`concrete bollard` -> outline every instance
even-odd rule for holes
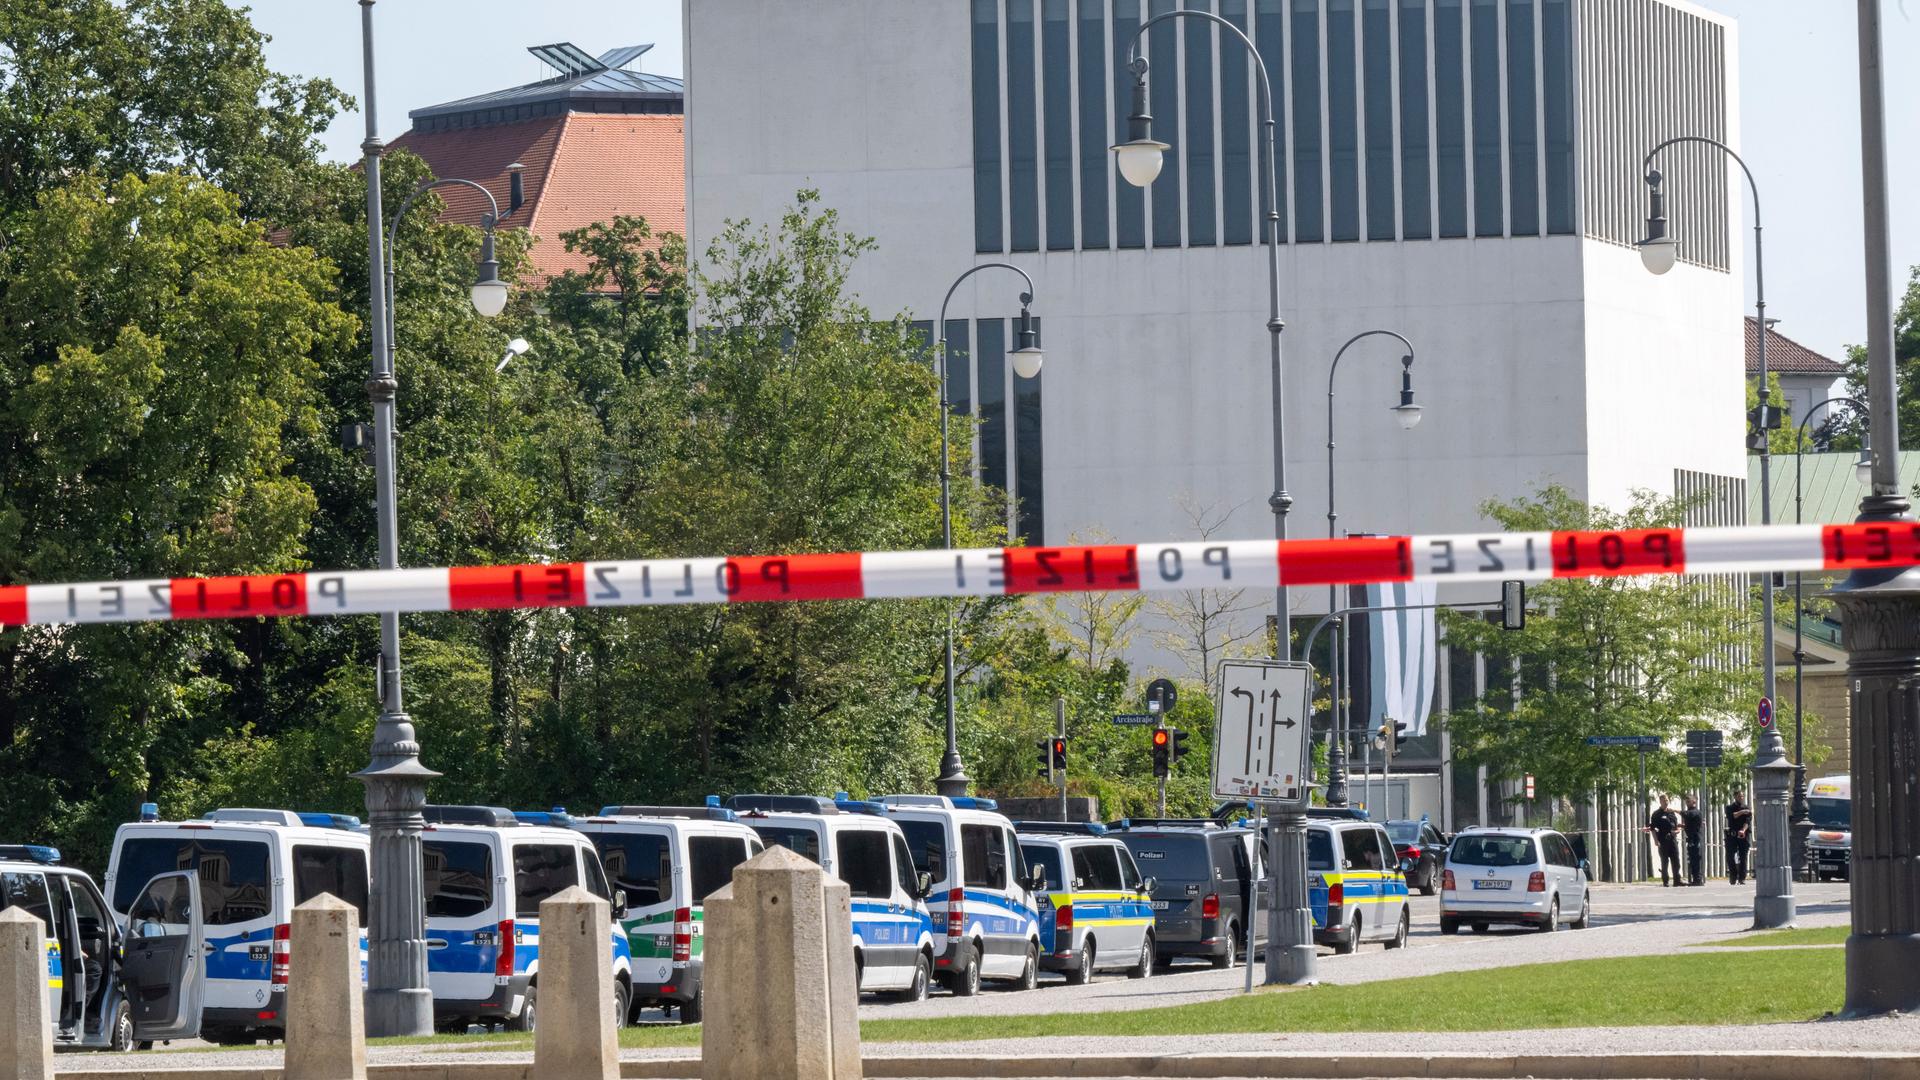
[[[576,885],[559,893],[540,904],[540,939],[537,990],[539,1014],[535,1032],[535,1054],[532,1074],[544,1080],[619,1080],[619,1067],[612,978],[611,905]]]
[[[38,918],[15,906],[0,912],[0,1080],[49,1080],[53,1075],[52,1029],[48,1012],[49,968],[44,927]]]
[[[861,1067],[848,888],[808,860],[784,847],[774,846],[735,869],[732,882],[705,900],[705,1019],[702,1037],[702,1080],[861,1080]]]
[[[284,1074],[286,1080],[367,1080],[367,1066],[357,911],[353,906],[327,893],[294,907],[291,924]]]

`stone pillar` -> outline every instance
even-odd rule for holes
[[[48,1010],[49,967],[44,927],[38,918],[15,906],[0,912],[0,998],[0,1080],[50,1080],[53,1076],[52,1028]]]
[[[358,917],[355,907],[327,893],[297,906],[292,912],[286,1023],[285,1080],[366,1080],[367,1074]]]
[[[702,1080],[861,1080],[849,902],[845,886],[810,861],[784,847],[773,846],[734,870],[732,883],[706,899],[705,976],[706,1009],[702,1046]]]
[[[1754,928],[1765,929],[1792,926],[1797,914],[1790,851],[1792,832],[1789,822],[1789,806],[1795,769],[1778,745],[1780,741],[1776,735],[1763,741],[1757,755],[1762,757],[1752,767],[1754,787],[1754,843],[1750,851],[1750,867],[1755,883]]]
[[[1300,809],[1274,811],[1269,832],[1269,851],[1273,853],[1267,887],[1271,895],[1265,963],[1266,984],[1303,985],[1317,982],[1317,950],[1313,940],[1312,914],[1308,901],[1305,811]]]
[[[536,1028],[533,1074],[545,1080],[619,1080],[619,1066],[612,977],[611,904],[575,885],[540,904],[540,955],[537,975],[539,1022]]]

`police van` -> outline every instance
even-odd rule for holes
[[[1364,820],[1309,820],[1307,827],[1308,894],[1316,943],[1330,945],[1336,953],[1352,953],[1362,941],[1381,941],[1389,950],[1405,947],[1410,927],[1409,890],[1394,846],[1383,826]]]
[[[1070,984],[1085,984],[1097,969],[1124,969],[1129,978],[1147,978],[1156,964],[1155,919],[1151,896],[1157,884],[1153,879],[1143,879],[1128,848],[1097,823],[1021,822],[1015,826],[1025,864],[1034,871],[1045,871],[1045,883],[1038,899],[1043,969],[1062,972]]]
[[[622,923],[633,960],[633,1007],[656,1006],[677,1012],[682,1023],[699,1023],[703,1014],[704,899],[730,882],[734,868],[763,849],[761,838],[711,795],[704,806],[606,806],[598,815],[576,821],[573,827],[597,849],[626,912]]]
[[[1850,880],[1851,864],[1851,775],[1842,774],[1817,778],[1808,783],[1807,792],[1808,815],[1813,825],[1804,842],[1805,866],[1819,881]]]
[[[610,888],[600,860],[589,841],[570,829],[523,824],[507,809],[478,806],[427,806],[422,841],[429,981],[433,996],[436,1026],[445,1031],[464,1031],[474,1023],[529,1032],[536,1027],[539,960],[539,904],[570,887],[579,886],[611,903],[610,934],[616,1022],[626,1024],[632,999],[632,973],[627,941],[619,926],[625,904]]]
[[[727,802],[767,844],[788,847],[849,885],[857,985],[862,992],[890,992],[900,1001],[923,1001],[931,984],[934,960],[933,923],[924,900],[931,888],[931,877],[917,870],[900,826],[888,819],[882,804],[850,800],[843,792],[834,799],[778,795],[736,795]]]
[[[159,897],[150,894],[149,882],[175,871],[188,875],[200,901],[187,908],[204,931],[199,1037],[221,1044],[240,1045],[278,1036],[284,1029],[292,908],[321,894],[331,894],[356,908],[361,926],[366,926],[369,839],[352,817],[252,808],[219,809],[187,822],[160,821],[156,805],[144,804],[140,821],[121,825],[116,832],[104,888],[113,915],[132,938],[177,936],[185,921],[153,918],[150,910],[188,904],[176,890]]]
[[[968,997],[978,992],[982,980],[1012,981],[1018,990],[1036,987],[1041,953],[1037,898],[1043,882],[1026,867],[1011,823],[990,799],[917,795],[889,795],[879,801],[904,834],[917,872],[927,874],[931,885],[927,904],[934,926],[935,971],[953,994]]]

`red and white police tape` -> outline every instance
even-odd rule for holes
[[[1325,540],[1266,540],[636,560],[534,565],[300,573],[0,587],[0,626],[515,608],[623,606],[834,599],[954,597],[1053,592],[1383,583],[1406,581],[1462,582],[1666,574],[1719,574],[1920,566],[1920,524],[1899,523],[1396,536]]]

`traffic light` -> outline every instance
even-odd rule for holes
[[[1502,581],[1502,628],[1511,631],[1523,630],[1525,626],[1526,607],[1525,582],[1516,580]]]
[[[1063,774],[1067,768],[1067,738],[1060,736],[1055,736],[1050,743],[1050,755],[1053,768]]]
[[[1039,765],[1036,774],[1038,778],[1051,782],[1053,778],[1053,765],[1054,759],[1053,746],[1054,740],[1050,738],[1045,738],[1034,741],[1039,752],[1036,758]]]
[[[1155,728],[1151,734],[1151,750],[1154,775],[1163,778],[1169,776],[1171,760],[1171,732],[1164,728]]]
[[[1170,763],[1177,764],[1180,759],[1190,752],[1190,748],[1185,745],[1190,733],[1180,729],[1169,729],[1171,734],[1170,755]]]
[[[1375,734],[1374,747],[1386,750],[1390,754],[1397,753],[1404,744],[1407,738],[1408,724],[1404,722],[1397,722],[1389,719],[1382,723]]]

